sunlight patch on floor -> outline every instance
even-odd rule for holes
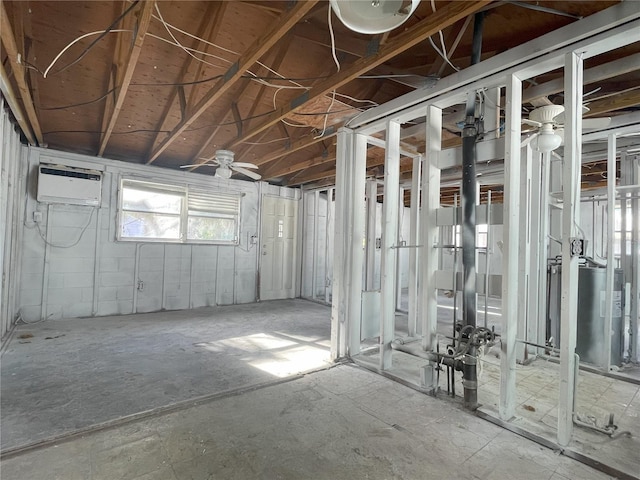
[[[272,353],[272,359],[261,359],[247,362],[252,366],[278,377],[283,378],[295,374],[327,366],[330,364],[329,352],[324,349],[305,346]]]

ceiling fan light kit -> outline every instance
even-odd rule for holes
[[[534,142],[534,149],[540,152],[544,153],[548,153],[558,148],[561,144],[563,140],[561,136],[556,134],[553,129],[549,124],[550,130],[548,131],[543,130],[539,133]]]
[[[231,177],[232,173],[231,169],[229,167],[225,166],[219,166],[216,170],[214,176],[220,178],[228,179]]]
[[[366,34],[378,34],[390,31],[402,25],[410,16],[415,10],[420,2],[420,0],[330,0],[331,7],[337,16],[346,27],[356,32]]]

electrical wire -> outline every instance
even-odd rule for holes
[[[198,53],[206,56],[210,56],[232,64],[232,62],[223,58],[210,53],[184,46],[174,38],[173,42],[162,37],[152,34],[147,34],[150,36],[180,48],[185,51],[196,60],[200,62],[216,68],[226,68],[222,66],[214,64],[203,59],[197,57],[190,52]],[[248,75],[242,75],[241,78],[248,78],[268,87],[283,89],[309,89],[309,88],[292,81],[295,85],[292,86],[288,85],[276,85],[263,80],[260,77],[249,70],[247,70]],[[284,80],[285,79],[282,75],[280,79]],[[270,70],[268,67],[264,67]]]
[[[101,35],[95,40],[87,47],[81,53],[76,59],[55,72],[51,73],[54,75],[61,73],[77,63],[88,53],[93,46],[108,33],[113,33],[132,32],[131,30],[121,29],[112,29],[110,30],[104,30],[91,32],[80,36],[75,39],[60,51],[43,73],[43,77],[47,78],[48,74],[51,69],[64,53],[72,46],[79,41],[90,36]]]
[[[120,87],[114,87],[99,97],[95,99],[74,104],[60,106],[50,107],[44,107],[36,105],[35,106],[38,110],[48,111],[61,110],[83,106],[91,104],[98,102],[102,100],[118,89]]]
[[[54,130],[43,132],[43,135],[58,134],[63,134],[67,133],[72,134],[103,134],[105,131],[89,130]],[[136,133],[171,133],[171,130],[141,129],[134,130],[131,130],[119,132],[112,132],[112,135],[126,135]],[[186,132],[192,132],[214,127],[236,125],[236,120],[217,124],[210,124],[183,130]],[[354,110],[352,108],[338,110],[321,112],[311,112],[297,113],[294,115],[307,116],[318,116],[345,112]],[[249,120],[259,118],[270,115],[276,112],[276,110],[269,111],[242,119],[243,122]],[[309,125],[299,125],[291,124],[292,127],[300,127],[309,128]]]
[[[189,55],[195,59],[209,65],[218,67],[197,57],[190,52],[190,49],[182,45],[176,38],[173,34],[167,23],[164,19],[161,13],[157,1],[155,4],[155,8],[158,14],[159,18],[161,22],[164,26],[167,32],[174,41],[176,46],[177,45]],[[197,53],[203,53],[202,51]],[[221,57],[215,57],[221,59]]]
[[[331,112],[331,108],[333,107],[335,100],[335,90],[333,90],[332,95],[331,102],[329,106],[328,111],[325,116],[323,126],[323,128],[320,134],[313,138],[316,139],[323,137],[326,131],[328,119]]]
[[[379,106],[379,104],[378,103],[371,100],[365,99],[359,99],[352,97],[348,95],[342,94],[335,92],[335,96],[346,98],[355,102],[362,103],[369,103],[373,106]]]
[[[242,142],[243,144],[248,145],[262,145],[279,142],[280,141],[285,141],[290,139],[286,137],[282,137],[284,138],[280,138],[268,141],[262,142]]]
[[[240,55],[240,53],[234,51],[221,46],[183,30],[165,21],[161,20],[165,26],[173,29],[181,33],[199,41],[206,44],[222,50],[235,55]],[[272,73],[283,79],[285,78],[281,74],[260,61],[256,62],[256,63]],[[306,88],[299,84],[297,84],[293,81],[290,81],[296,85],[296,86]],[[254,73],[247,70],[248,73],[257,77]],[[153,14],[153,18],[160,19]],[[207,53],[205,52],[197,52],[200,53]]]
[[[213,54],[185,46],[178,42],[174,42],[165,38],[151,33],[147,33],[148,36],[157,39],[166,43],[172,45],[176,46],[188,53],[192,57],[198,61],[206,64],[216,68],[226,68],[225,66],[213,64],[203,59],[196,57],[189,52],[195,52],[203,55],[221,60],[228,63],[228,64],[232,64],[233,62]]]
[[[449,60],[446,49],[446,46],[442,30],[439,30],[438,33],[440,40],[441,45],[441,49],[438,48],[432,38],[428,37],[429,42],[436,51],[455,71],[461,70],[457,67]],[[431,0],[431,6],[434,13],[436,12],[435,0]]]
[[[132,11],[139,2],[139,0],[135,0],[130,6],[107,27],[104,31],[100,32],[100,36],[96,39],[73,61],[54,73],[55,74],[61,73],[77,63],[106,35],[111,32],[115,32],[114,27],[125,17]],[[63,49],[44,72],[43,77],[45,78],[51,68],[66,50],[77,41],[76,40]],[[80,37],[78,40],[89,35],[90,34]]]
[[[455,66],[447,57],[446,54],[441,51],[434,42],[431,37],[427,37],[430,43],[434,49],[445,61],[447,63],[456,71],[460,71],[460,68]]]
[[[207,83],[212,81],[217,80],[223,77],[223,75],[218,75],[210,77],[199,80],[197,80],[186,82],[180,82],[158,83],[130,83],[130,86],[149,86],[154,87],[177,86],[187,86],[200,84]]]
[[[335,38],[332,23],[332,7],[329,3],[328,10],[328,25],[331,41],[331,53],[337,68],[337,72],[339,72],[341,67],[336,55]]]
[[[47,240],[45,235],[42,233],[39,222],[36,225],[39,235],[45,243],[47,245],[57,248],[71,248],[75,246],[79,243],[92,220],[94,214],[97,208],[92,208],[91,213],[86,223],[81,229],[80,233],[77,239],[73,243],[66,245],[55,244]]]

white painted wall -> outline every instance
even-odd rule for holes
[[[302,297],[313,298],[313,279],[315,262],[315,296],[324,299],[325,295],[325,285],[327,281],[326,262],[327,254],[332,255],[327,250],[327,219],[328,205],[326,191],[318,195],[317,220],[314,216],[316,199],[315,192],[304,192],[303,221],[303,241],[302,274]],[[314,258],[314,237],[316,241],[316,254]]]
[[[21,316],[28,321],[48,318],[98,316],[245,303],[256,302],[259,244],[251,244],[250,237],[259,234],[260,199],[263,193],[297,199],[298,191],[259,183],[220,179],[214,177],[30,147],[28,154],[28,175],[22,194],[27,193],[24,226],[23,252],[18,306]],[[237,192],[243,194],[241,206],[240,246],[228,246],[116,241],[117,221],[117,199],[119,180],[122,176],[156,182],[190,186],[223,192]],[[40,161],[65,164],[79,167],[104,169],[101,208],[83,206],[39,203],[35,199],[37,167]],[[34,212],[41,212],[42,222],[34,222]]]
[[[21,200],[23,198],[20,179],[22,174],[22,170],[24,150],[20,143],[20,137],[5,108],[5,101],[0,96],[0,271],[2,275],[2,280],[0,292],[0,339],[4,337],[15,321],[15,299],[17,295],[18,261],[20,254],[20,243],[21,229],[18,228],[20,215],[23,204]]]

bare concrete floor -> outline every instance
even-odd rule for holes
[[[592,469],[491,424],[440,400],[429,397],[380,376],[348,365],[307,375],[302,378],[147,419],[6,459],[1,463],[3,480],[108,479],[134,480],[239,479],[499,479],[594,480],[610,478]]]
[[[456,403],[430,397],[349,364],[301,376],[297,374],[329,366],[329,307],[302,300],[288,300],[246,305],[95,319],[60,320],[19,327],[3,355],[0,372],[2,453],[0,476],[3,480],[76,479],[145,479],[350,478],[437,479],[441,478],[512,479],[600,479],[609,477],[459,409]],[[595,449],[619,448],[628,453],[627,439],[621,438],[611,445]],[[482,382],[495,382],[489,360]],[[624,411],[637,413],[637,391]],[[480,387],[483,395],[495,395],[496,385]],[[406,329],[406,319],[398,318],[399,335]],[[518,377],[534,389],[536,378]],[[418,373],[408,362],[405,370]],[[482,399],[488,405],[494,397]]]
[[[54,437],[104,422],[199,397],[258,384],[327,365],[329,357],[330,309],[302,299],[203,309],[96,318],[54,320],[17,328],[2,358],[0,373],[0,411],[2,451]]]

